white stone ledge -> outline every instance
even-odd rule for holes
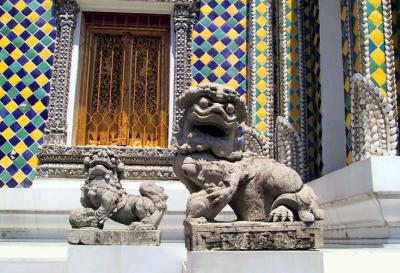
[[[326,218],[324,222],[324,235],[326,243],[341,244],[382,245],[389,243],[398,243],[400,239],[400,157],[374,157],[355,163],[311,182],[309,184],[314,190],[319,198],[320,203],[325,212]]]
[[[0,190],[0,238],[7,239],[67,239],[67,231],[70,229],[68,218],[70,210],[81,207],[80,200],[80,187],[84,184],[84,179],[36,179],[31,188],[6,190]],[[178,181],[156,181],[157,184],[163,187],[169,197],[167,201],[168,209],[160,224],[160,228],[162,232],[162,240],[171,241],[183,241],[183,221],[185,216],[186,204],[189,193],[182,183]],[[139,194],[139,186],[142,181],[135,182],[129,181],[122,181],[123,186],[130,194]],[[231,212],[230,208],[225,208],[221,214],[219,219],[235,219]],[[111,220],[105,223],[105,228],[123,228],[123,226]]]
[[[217,272],[222,273],[226,272],[245,273],[283,273],[287,272],[294,273],[353,273],[357,272],[370,273],[382,272],[387,273],[398,273],[398,257],[400,257],[400,247],[386,248],[346,249],[322,249],[318,251],[260,251],[208,252],[186,253],[183,243],[175,244],[163,244],[159,247],[99,246],[69,246],[66,242],[62,243],[54,242],[0,242],[0,272],[25,273],[53,273],[94,272],[98,273],[105,272],[121,273],[125,272],[148,273],[181,273],[182,264],[189,264],[187,259],[197,258],[196,264],[207,273]]]

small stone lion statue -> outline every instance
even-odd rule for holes
[[[123,189],[120,180],[123,176],[124,168],[124,164],[120,162],[112,152],[107,150],[99,150],[92,155],[84,159],[84,166],[87,173],[87,177],[84,184],[81,189],[81,203],[83,208],[76,209],[71,211],[69,219],[70,223],[73,228],[97,228],[102,229],[105,221],[109,218],[115,221],[129,226],[129,230],[152,230],[157,228],[167,208],[166,202],[167,198],[163,188],[158,186],[152,182],[145,182],[140,185],[139,189],[140,195],[130,195]]]
[[[173,165],[175,174],[191,193],[187,206],[187,222],[200,224],[212,221],[225,206],[229,204],[239,220],[248,221],[296,221],[313,222],[323,218],[323,211],[318,207],[317,198],[313,191],[308,185],[304,185],[298,173],[294,170],[265,156],[255,154],[244,150],[244,144],[239,125],[245,120],[246,114],[245,104],[240,98],[236,91],[225,86],[214,84],[206,84],[191,88],[182,94],[177,101],[177,106],[184,110],[183,116],[179,122],[179,127],[175,135],[177,146],[177,150]]]

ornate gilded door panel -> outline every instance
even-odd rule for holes
[[[78,145],[110,145],[140,147],[168,147],[168,106],[167,102],[168,94],[167,90],[168,68],[168,31],[121,28],[103,28],[89,27],[85,61],[84,83],[82,92],[77,139]]]

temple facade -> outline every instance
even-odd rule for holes
[[[1,162],[1,187],[30,187],[36,177],[79,176],[79,155],[95,147],[112,147],[122,152],[130,166],[132,179],[159,173],[159,178],[174,177],[168,167],[171,155],[173,128],[180,115],[174,104],[174,98],[189,86],[209,82],[222,83],[235,88],[247,103],[250,114],[246,123],[261,135],[270,156],[293,166],[309,181],[371,155],[396,155],[398,106],[396,74],[399,70],[398,53],[398,4],[390,1],[342,1],[338,3],[311,1],[158,1],[133,3],[114,1],[100,5],[87,1],[9,1],[1,5],[2,63]]]
[[[206,83],[224,84],[236,90],[246,103],[248,115],[242,127],[249,127],[260,148],[259,152],[295,169],[316,192],[327,215],[325,222],[325,242],[329,244],[375,245],[398,244],[400,231],[399,131],[400,97],[400,2],[394,0],[109,0],[2,0],[0,4],[0,232],[3,239],[65,239],[67,227],[67,212],[79,204],[79,189],[84,177],[83,159],[95,151],[107,149],[113,151],[126,166],[124,182],[128,190],[137,191],[137,181],[153,180],[163,185],[170,194],[169,209],[161,226],[166,240],[182,240],[180,222],[183,218],[187,193],[179,183],[172,169],[175,142],[174,133],[183,112],[175,103],[177,97],[188,88]],[[367,208],[371,212],[367,217],[362,211]],[[221,217],[231,217],[228,209]],[[14,191],[6,188],[23,188]]]

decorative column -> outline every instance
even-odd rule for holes
[[[343,52],[349,52],[343,55],[344,61],[345,86],[350,86],[345,89],[346,106],[347,148],[347,163],[350,164],[355,161],[359,161],[374,155],[396,155],[399,137],[398,133],[397,108],[396,104],[397,98],[395,82],[394,56],[391,7],[391,1],[387,0],[374,1],[370,0],[343,0],[341,4],[346,16],[343,22]],[[347,83],[351,81],[351,86]]]
[[[58,0],[56,4],[57,20],[57,31],[58,31],[56,43],[52,81],[50,92],[50,100],[48,108],[48,121],[47,119],[44,140],[44,145],[51,144],[62,145],[66,145],[67,125],[67,112],[70,74],[70,69],[72,53],[72,45],[73,35],[76,23],[76,18],[79,11],[79,7],[75,0]]]
[[[274,56],[273,41],[274,39],[272,31],[273,23],[273,9],[272,0],[250,0],[249,4],[248,35],[248,88],[247,92],[248,102],[248,118],[247,125],[256,128],[266,145],[268,152],[268,156],[274,158],[274,132],[275,128],[274,99]]]
[[[278,34],[276,44],[277,50],[276,62],[279,63],[277,76],[278,100],[277,109],[278,117],[276,121],[275,143],[275,158],[281,162],[296,169],[304,181],[308,181],[309,174],[308,169],[307,131],[306,124],[307,119],[305,90],[304,81],[304,59],[303,27],[304,21],[301,12],[303,12],[302,5],[303,2],[299,0],[280,0],[276,2],[275,10],[277,21],[276,29]]]
[[[191,71],[192,49],[192,34],[196,13],[197,1],[187,0],[175,0],[173,19],[174,19],[175,41],[175,69],[174,100],[191,85]],[[173,117],[173,128],[175,128],[180,118],[182,117],[183,111],[177,108],[174,102]]]

